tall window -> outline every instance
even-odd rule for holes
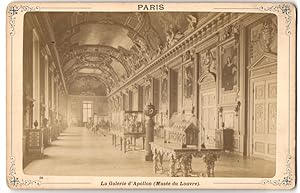
[[[91,101],[83,101],[83,122],[87,122],[88,121],[91,116],[92,118],[93,106],[93,102]]]

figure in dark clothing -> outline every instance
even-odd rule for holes
[[[228,56],[227,59],[226,63],[223,68],[222,73],[222,89],[223,87],[225,91],[233,90],[233,88],[236,84],[236,78],[237,68],[235,64],[232,61],[230,56]]]

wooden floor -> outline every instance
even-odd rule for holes
[[[71,176],[75,175],[86,176],[154,176],[152,168],[152,162],[148,162],[144,161],[144,152],[141,148],[141,146],[135,151],[131,151],[124,153],[112,145],[111,136],[95,135],[85,128],[73,127],[68,129],[60,135],[59,139],[53,142],[51,146],[45,149],[44,153],[45,155],[42,159],[36,160],[28,164],[24,170],[25,174],[38,175],[58,175]],[[270,161],[258,159],[247,158],[234,154],[224,153],[216,163],[215,172],[215,177],[270,177],[274,176],[275,170],[275,163]],[[200,174],[205,172],[205,167],[202,159],[193,159],[193,170]],[[141,139],[137,141],[137,145],[141,145]],[[166,176],[166,174],[156,174],[156,176]]]

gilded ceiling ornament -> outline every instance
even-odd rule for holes
[[[185,32],[183,33],[188,34],[194,31],[196,28],[198,20],[197,17],[196,17],[191,14],[190,14],[186,16],[186,20],[188,21],[188,26]]]
[[[237,42],[239,39],[239,27],[241,27],[237,24],[234,25],[232,24],[227,26],[221,31],[219,38],[220,36],[220,41],[223,41],[233,37]]]
[[[63,62],[63,66],[65,66],[68,62],[76,57],[77,57],[80,62],[81,60],[80,56],[85,55],[83,56],[89,55],[94,57],[103,57],[104,61],[100,61],[100,58],[99,59],[95,65],[99,62],[101,63],[101,65],[109,66],[110,63],[111,65],[112,60],[115,60],[119,62],[124,68],[127,74],[132,74],[132,72],[134,72],[132,61],[137,61],[137,60],[134,56],[132,59],[128,58],[129,56],[128,55],[133,53],[121,47],[117,49],[112,47],[100,45],[96,45],[98,46],[79,46],[75,47],[71,50],[68,52],[63,54],[62,58],[64,58]],[[84,56],[83,58],[81,59],[86,60]],[[123,56],[126,55],[126,57]],[[94,63],[96,62],[91,62]]]
[[[108,55],[100,53],[86,53],[88,54],[83,54],[77,57],[77,58],[80,62],[84,62],[95,63],[99,65],[106,65],[111,63],[112,61],[112,60]]]
[[[166,37],[166,47],[169,48],[176,44],[178,41],[184,37],[184,34],[177,29],[172,25],[170,25],[168,29],[165,31]]]
[[[79,63],[76,63],[70,68],[66,71],[64,72],[65,76],[65,77],[69,78],[68,77],[76,75],[80,70],[85,69],[96,69],[100,71],[101,73],[98,75],[108,76],[114,78],[116,81],[120,79],[119,78],[118,76],[111,67],[105,66],[95,66],[95,64],[89,63],[84,63],[83,65]]]

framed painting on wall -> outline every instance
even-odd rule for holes
[[[192,98],[193,94],[194,77],[194,70],[193,65],[188,65],[184,67],[184,96],[187,100],[188,99]]]
[[[224,92],[237,92],[238,90],[239,82],[238,84],[239,74],[239,66],[238,49],[238,45],[237,47],[235,40],[231,42],[226,44],[222,46],[221,47],[221,74],[220,72],[221,78],[221,87]]]

